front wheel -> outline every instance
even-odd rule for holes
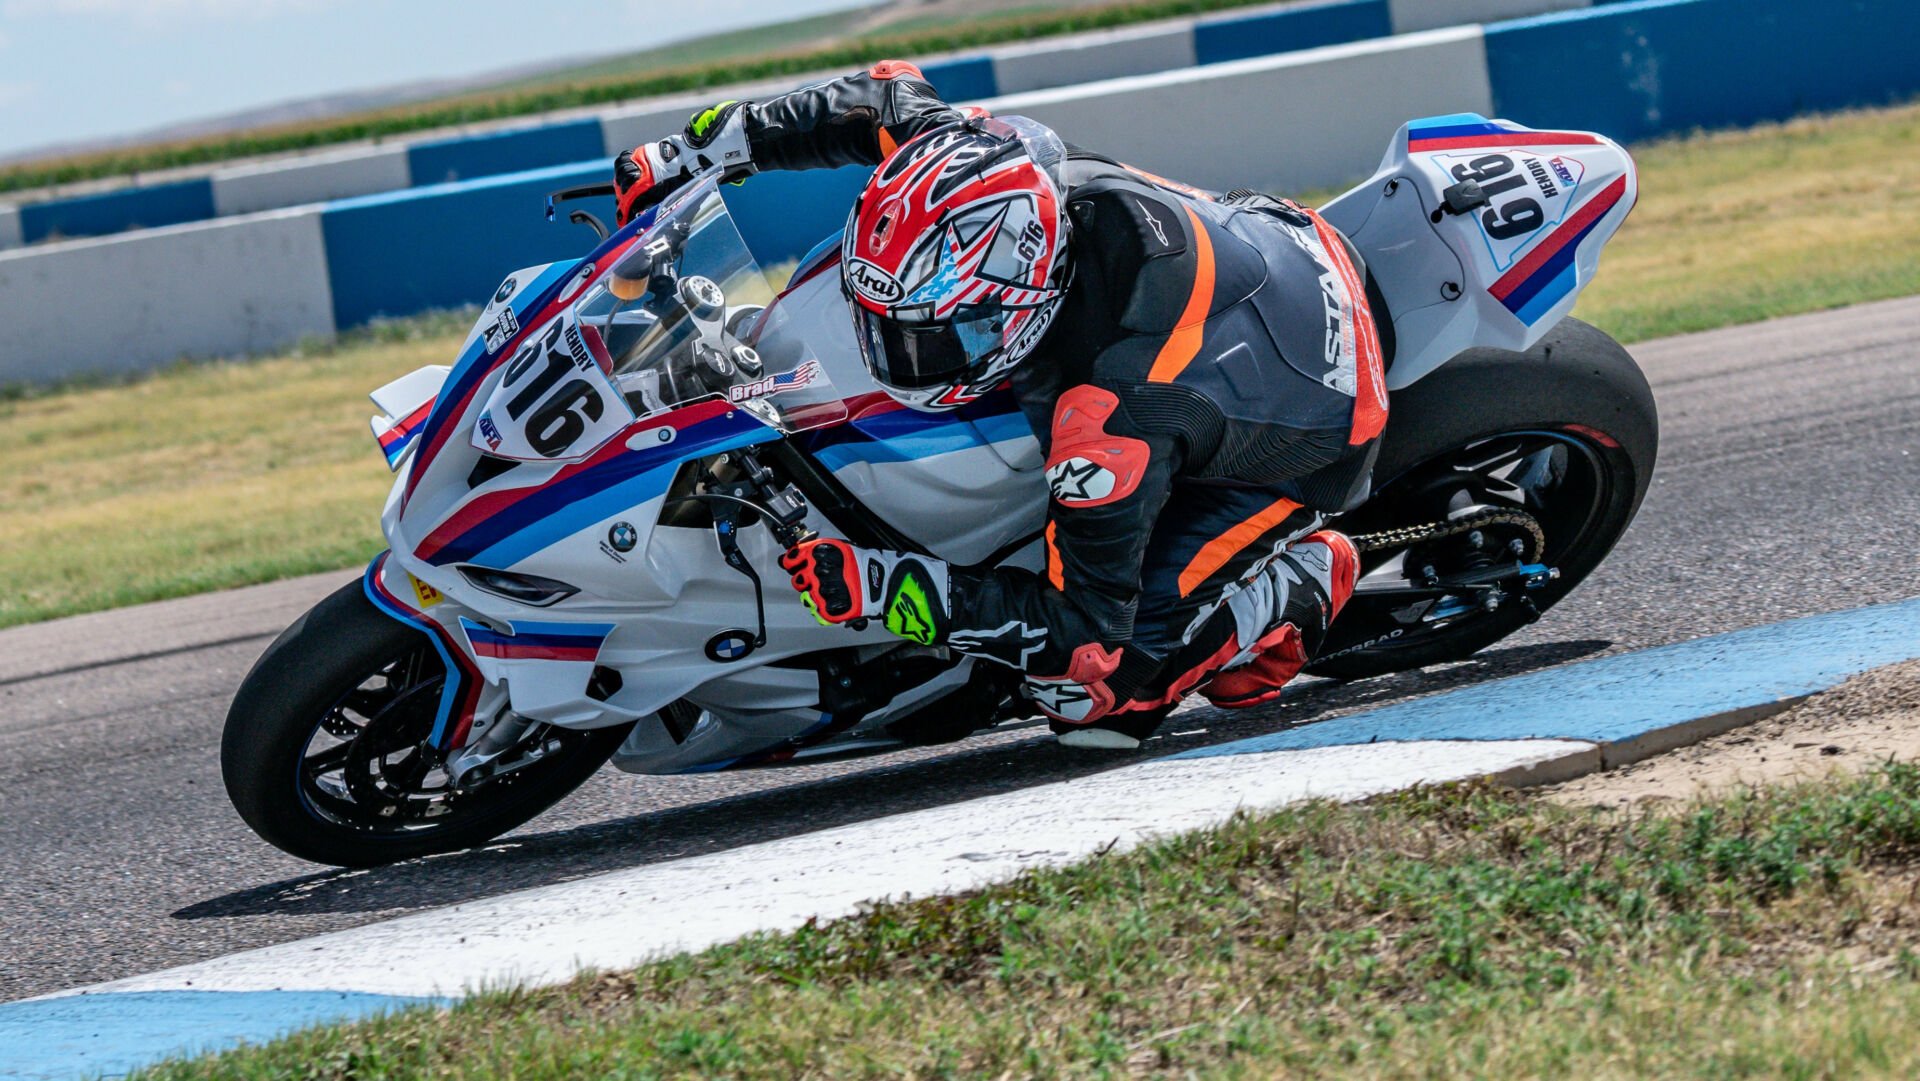
[[[271,844],[302,859],[340,866],[369,866],[481,844],[535,817],[584,782],[619,747],[631,724],[583,732],[535,725],[521,745],[535,749],[528,764],[471,786],[455,786],[430,738],[448,671],[428,635],[378,611],[355,582],[334,593],[297,621],[270,646],[243,681],[227,717],[221,749],[222,777],[232,803],[250,827]]]
[[[1486,349],[1470,351],[1394,395],[1369,500],[1336,523],[1346,533],[1376,533],[1488,510],[1531,518],[1544,538],[1544,551],[1533,551],[1532,530],[1505,524],[1459,537],[1374,551],[1363,555],[1360,580],[1308,673],[1354,679],[1462,659],[1523,627],[1563,597],[1601,562],[1630,524],[1650,484],[1658,443],[1657,411],[1645,376],[1625,350],[1602,331],[1568,318],[1526,353]],[[1422,578],[1461,580],[1524,551],[1529,559],[1557,570],[1559,577],[1506,593],[1421,590]]]

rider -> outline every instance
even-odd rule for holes
[[[1025,690],[1066,745],[1134,748],[1190,690],[1225,708],[1270,701],[1310,658],[1354,586],[1359,559],[1349,538],[1320,524],[1364,497],[1387,410],[1380,333],[1368,309],[1364,266],[1344,237],[1310,209],[1246,191],[1217,197],[1066,145],[1041,124],[948,106],[913,64],[891,61],[761,102],[727,101],[696,114],[683,132],[615,158],[621,223],[710,171],[734,180],[763,169],[879,166],[851,212],[841,251],[841,277],[871,376],[904,405],[927,410],[956,409],[1007,382],[1041,442],[1051,494],[1043,570],[958,567],[922,554],[866,549],[832,537],[808,541],[781,559],[806,605],[825,623],[879,620],[896,635],[1000,662],[1023,672]]]

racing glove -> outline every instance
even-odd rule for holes
[[[891,633],[926,646],[943,639],[950,623],[948,567],[944,561],[914,554],[861,548],[839,539],[825,538],[806,541],[783,555],[780,564],[792,577],[792,584],[804,604],[823,625],[841,625],[879,618]]]
[[[617,224],[624,226],[640,213],[662,202],[680,188],[710,171],[719,170],[729,181],[740,180],[756,171],[750,156],[743,112],[748,103],[730,100],[695,113],[682,133],[620,153],[614,160],[615,184],[618,199]]]

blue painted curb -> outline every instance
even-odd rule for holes
[[[170,991],[94,994],[0,1004],[0,1081],[61,1081],[90,1076],[116,1076],[163,1059],[228,1049],[244,1043],[262,1043],[293,1031],[315,1025],[356,1020],[412,1006],[443,1004],[443,1000],[347,992],[258,992]]]
[[[1920,657],[1920,597],[1906,601],[1794,620],[1564,666],[1239,741],[1183,752],[1169,758],[1198,758],[1387,741],[1573,739],[1613,745],[1699,719],[1794,698],[1830,688],[1864,670]]]

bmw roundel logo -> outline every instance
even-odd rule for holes
[[[625,553],[631,551],[637,543],[637,532],[632,525],[624,521],[618,521],[609,530],[607,538],[609,546],[618,552]]]
[[[741,660],[753,652],[756,647],[752,635],[742,629],[729,629],[716,634],[706,643],[704,651],[709,660],[719,663],[724,663]]]
[[[494,304],[499,304],[504,302],[513,295],[517,288],[516,278],[509,277],[500,285],[493,298]]]

